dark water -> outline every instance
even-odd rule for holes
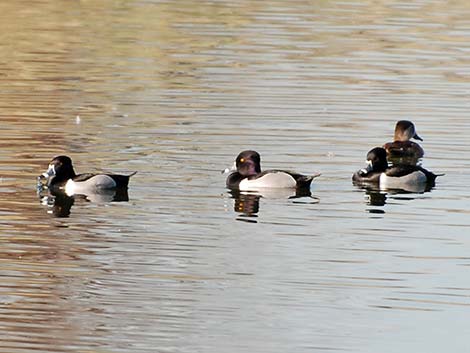
[[[0,159],[0,242],[0,352],[9,352],[356,352],[467,352],[470,348],[469,219],[468,160],[470,77],[469,64],[470,6],[466,2],[334,1],[42,1],[1,3],[0,53],[3,59],[0,71]],[[351,185],[351,173],[363,166],[367,150],[392,139],[394,123],[400,119],[413,119],[424,142],[426,168],[444,174],[430,193],[368,193]],[[68,153],[79,171],[139,172],[131,181],[128,202],[93,202],[76,198],[66,218],[55,217],[53,208],[41,202],[35,191],[37,176],[45,170],[52,156]],[[291,193],[271,193],[261,196],[228,194],[220,170],[230,165],[239,151],[249,148],[260,151],[264,168],[286,168],[305,173],[322,172],[312,188],[310,197],[290,198]]]

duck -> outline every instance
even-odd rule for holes
[[[252,150],[245,150],[238,155],[235,161],[234,166],[230,169],[226,169],[225,172],[231,172],[226,179],[226,184],[227,188],[243,191],[253,191],[268,188],[290,188],[303,189],[310,188],[312,180],[320,175],[320,172],[313,175],[306,175],[284,170],[271,170],[261,171],[261,159],[260,154]]]
[[[134,172],[128,175],[112,174],[96,174],[90,173],[76,174],[70,157],[64,155],[60,155],[53,158],[49,164],[48,170],[41,175],[47,179],[47,184],[48,188],[54,190],[63,189],[67,195],[84,194],[90,194],[102,192],[107,190],[127,188],[130,178],[138,172]]]
[[[411,121],[405,120],[401,120],[396,123],[394,135],[394,141],[386,143],[382,146],[387,151],[387,156],[392,159],[398,158],[398,163],[415,162],[410,164],[416,164],[417,161],[424,156],[424,151],[421,146],[417,143],[410,141],[412,138],[420,141],[424,141],[417,133],[414,125]],[[405,160],[400,160],[399,158],[403,158]]]
[[[352,177],[353,182],[357,184],[374,184],[378,185],[380,189],[391,189],[414,190],[423,185],[433,187],[437,177],[444,174],[435,174],[427,170],[420,166],[407,164],[388,166],[387,155],[385,148],[377,147],[370,150],[367,154],[367,167],[354,173]]]

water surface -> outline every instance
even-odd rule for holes
[[[441,351],[467,352],[470,347],[467,319],[470,308],[468,217],[470,205],[468,187],[469,91],[470,7],[466,2],[334,1],[83,1],[78,2],[37,0],[29,3],[11,2],[1,4],[0,52],[4,60],[0,70],[1,139],[0,178],[0,242],[0,352],[323,352],[327,351],[366,352]],[[351,185],[351,174],[363,166],[366,151],[391,139],[396,120],[413,119],[426,153],[422,166],[445,175],[430,193],[368,193]],[[131,180],[128,202],[92,202],[75,199],[68,217],[59,217],[35,194],[36,177],[45,170],[50,159],[59,154],[71,155],[78,171],[139,172]],[[312,187],[311,195],[293,199],[287,192],[259,196],[229,194],[221,170],[231,164],[240,150],[251,148],[261,153],[263,168],[286,168],[305,173],[323,172]]]

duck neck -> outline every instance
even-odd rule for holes
[[[388,164],[387,161],[381,161],[374,165],[374,170],[378,172],[383,172],[388,168]]]
[[[52,186],[65,183],[67,181],[76,177],[77,175],[74,170],[73,167],[71,167],[61,171],[55,175],[51,177],[47,184],[50,186]]]
[[[261,171],[260,166],[255,164],[256,163],[248,162],[239,168],[238,169],[239,173],[244,176],[247,177],[259,174]]]

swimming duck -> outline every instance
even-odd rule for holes
[[[423,140],[416,132],[414,124],[410,121],[406,120],[401,120],[396,123],[394,135],[394,141],[386,143],[383,147],[386,151],[389,158],[405,158],[409,157],[414,159],[412,164],[416,164],[417,159],[424,157],[424,151],[419,144],[411,141],[411,137],[422,142]],[[400,162],[407,162],[406,158],[404,161],[397,161]]]
[[[299,188],[297,189],[309,188],[312,180],[321,174],[316,174],[308,176],[284,170],[271,170],[261,171],[260,162],[260,155],[255,151],[247,150],[240,153],[237,157],[233,168],[229,170],[233,172],[227,177],[226,186],[231,189],[237,189],[243,191],[251,191],[266,188]]]
[[[419,166],[406,164],[402,165],[388,166],[386,151],[384,148],[376,147],[368,152],[367,157],[367,167],[356,172],[352,177],[353,182],[361,184],[378,184],[381,189],[392,189],[415,190],[415,185],[424,185],[433,186],[437,175]]]
[[[47,178],[47,185],[50,189],[59,188],[64,189],[67,195],[96,193],[105,190],[123,188],[127,188],[130,177],[136,174],[136,172],[129,175],[109,174],[95,174],[87,173],[77,175],[74,170],[71,158],[63,155],[53,158],[49,165],[48,170],[41,175]]]

